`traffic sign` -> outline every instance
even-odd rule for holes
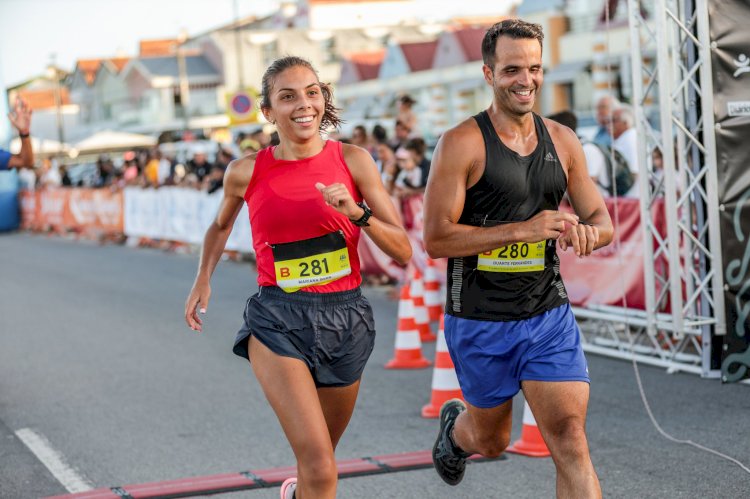
[[[248,88],[232,93],[228,93],[226,97],[227,103],[227,115],[229,116],[231,125],[254,123],[258,121],[257,117],[258,105],[258,94],[256,90],[252,88]]]

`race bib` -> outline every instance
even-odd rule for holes
[[[536,272],[544,270],[546,241],[542,241],[535,243],[516,243],[494,250],[481,253],[478,256],[477,270],[491,272]]]
[[[290,293],[306,287],[325,284],[336,280],[351,273],[351,269],[347,247],[343,232],[339,231],[322,236],[306,240],[270,245],[273,255],[277,285],[286,292]]]

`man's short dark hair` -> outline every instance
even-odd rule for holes
[[[489,28],[484,37],[482,43],[482,55],[484,64],[494,69],[497,39],[501,36],[507,36],[513,39],[534,39],[538,40],[541,48],[543,47],[543,31],[541,25],[524,21],[520,19],[507,19],[493,25]]]

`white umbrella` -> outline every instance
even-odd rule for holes
[[[150,136],[132,133],[109,130],[103,130],[73,145],[80,155],[99,151],[104,152],[111,152],[124,150],[141,147],[148,147],[157,144],[157,139]]]

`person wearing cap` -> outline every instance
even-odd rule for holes
[[[32,111],[28,104],[20,98],[16,98],[13,110],[8,115],[11,124],[15,127],[18,132],[21,143],[21,148],[19,154],[13,154],[6,150],[0,148],[0,171],[9,169],[26,167],[31,168],[34,164],[34,158],[32,146],[30,138],[30,128]]]

